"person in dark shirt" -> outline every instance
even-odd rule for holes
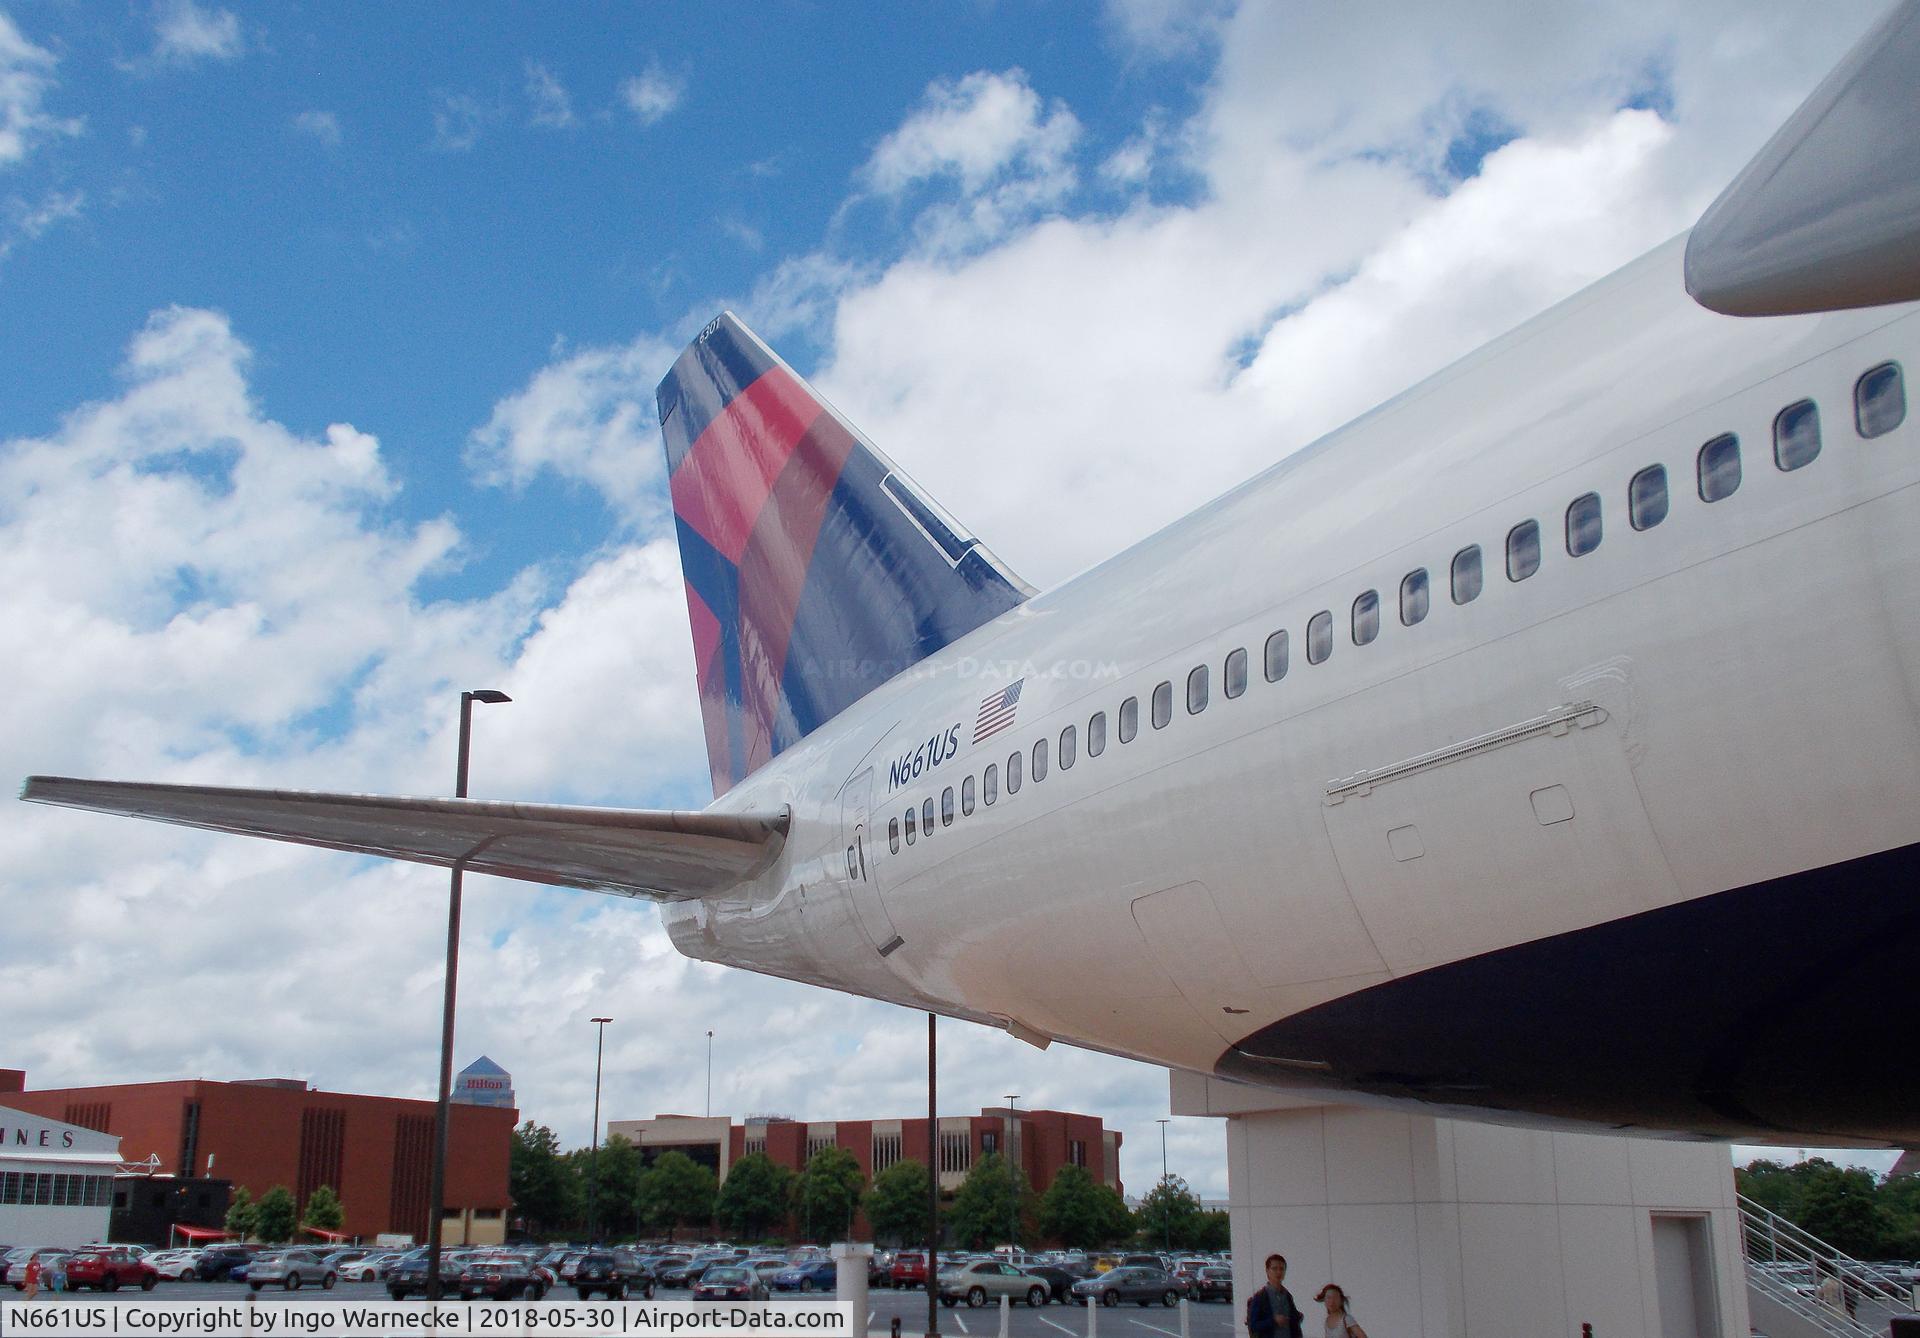
[[[1303,1318],[1291,1294],[1284,1286],[1287,1264],[1285,1257],[1277,1253],[1268,1256],[1265,1262],[1266,1283],[1247,1300],[1246,1323],[1250,1338],[1303,1338]]]

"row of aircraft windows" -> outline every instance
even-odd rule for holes
[[[1002,765],[992,762],[977,779],[971,774],[934,796],[889,821],[889,847],[895,853],[933,831],[998,801],[1003,785]],[[1854,387],[1854,423],[1861,438],[1884,436],[1905,421],[1906,401],[1900,365],[1888,361],[1861,375]],[[1818,406],[1807,398],[1783,408],[1773,421],[1773,458],[1778,469],[1787,473],[1808,465],[1820,454],[1822,442]],[[1064,771],[1075,766],[1082,749],[1080,728],[1070,723],[1054,741],[1044,737],[1007,757],[1004,767],[1004,793],[1017,794],[1026,780],[1044,782],[1051,764]],[[1734,495],[1743,480],[1739,436],[1726,432],[1707,441],[1695,455],[1695,488],[1702,502],[1715,503]],[[1627,487],[1627,519],[1634,531],[1652,530],[1669,516],[1668,469],[1657,462],[1634,473]],[[1564,542],[1568,555],[1579,558],[1597,550],[1603,538],[1602,498],[1590,491],[1574,499],[1565,511]],[[1505,540],[1505,574],[1511,583],[1526,581],[1541,568],[1542,540],[1540,522],[1529,518],[1510,529]],[[1455,605],[1471,604],[1485,589],[1481,546],[1468,544],[1453,555],[1448,572],[1450,598]],[[1400,581],[1398,611],[1401,624],[1411,627],[1425,621],[1431,610],[1430,578],[1426,568],[1416,568]],[[1376,590],[1366,590],[1350,606],[1350,635],[1355,646],[1367,646],[1380,635],[1382,599]],[[1330,658],[1334,648],[1334,614],[1324,609],[1307,620],[1305,639],[1306,661],[1317,666]],[[1277,683],[1289,671],[1290,633],[1282,628],[1270,634],[1263,645],[1263,678]],[[1221,690],[1229,700],[1245,694],[1249,681],[1249,650],[1235,647],[1222,663]],[[1210,664],[1200,664],[1185,679],[1185,709],[1190,716],[1204,712],[1210,700]],[[1171,680],[1160,682],[1148,698],[1151,728],[1164,730],[1173,719],[1174,685]],[[1119,743],[1131,743],[1139,732],[1140,700],[1132,695],[1120,703],[1114,723]],[[1098,710],[1086,721],[1084,755],[1097,758],[1108,748],[1108,713]]]

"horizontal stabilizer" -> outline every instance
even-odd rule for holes
[[[787,834],[788,815],[603,809],[490,801],[376,796],[30,777],[20,796],[27,800],[446,867],[534,882],[664,900],[691,900],[726,891],[766,869],[778,855]]]

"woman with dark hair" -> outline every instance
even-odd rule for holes
[[[1325,1338],[1367,1338],[1365,1330],[1353,1319],[1346,1293],[1338,1284],[1328,1283],[1317,1293],[1315,1299],[1323,1304],[1326,1312],[1324,1327]]]

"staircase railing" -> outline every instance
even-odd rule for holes
[[[1783,1217],[1743,1195],[1738,1197],[1749,1285],[1835,1338],[1885,1338],[1886,1316],[1909,1311],[1914,1299],[1911,1289],[1895,1283]]]

